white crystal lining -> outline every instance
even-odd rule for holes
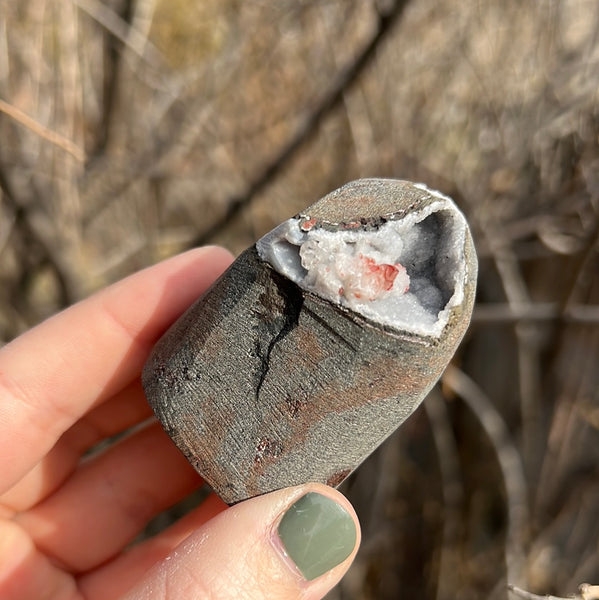
[[[464,217],[449,198],[423,188],[438,199],[419,211],[411,212],[401,219],[387,221],[374,230],[356,229],[328,231],[318,226],[303,232],[300,219],[290,219],[273,230],[256,243],[259,256],[276,270],[296,283],[302,288],[356,312],[375,322],[399,330],[427,336],[439,337],[448,321],[450,309],[463,301],[464,282],[466,274],[463,252],[466,228]]]

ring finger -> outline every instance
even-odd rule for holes
[[[58,491],[30,510],[14,517],[31,536],[37,547],[74,572],[86,571],[109,559],[123,549],[143,528],[149,519],[187,495],[203,483],[158,424],[153,424],[119,442],[103,453],[83,463]]]
[[[145,398],[140,380],[138,378],[110,399],[90,411],[79,421],[64,433],[49,453],[17,484],[0,497],[0,504],[10,513],[28,510],[51,494],[75,469],[82,455],[100,441],[120,433],[151,416],[152,412]]]

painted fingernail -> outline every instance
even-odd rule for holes
[[[285,513],[278,527],[278,534],[287,555],[295,564],[306,580],[313,580],[343,562],[352,552],[356,543],[357,535],[354,520],[348,512],[333,500],[321,494],[311,492],[298,499]]]

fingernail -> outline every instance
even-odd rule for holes
[[[286,553],[307,580],[313,580],[343,562],[352,552],[356,544],[357,534],[353,518],[344,508],[328,497],[311,491],[299,499],[286,511],[278,527],[278,534]]]

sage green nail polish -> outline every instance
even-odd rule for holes
[[[347,511],[331,499],[318,493],[311,492],[298,499],[285,513],[278,528],[278,534],[287,553],[307,580],[315,579],[339,564],[349,556],[355,547],[357,535],[353,519]]]

